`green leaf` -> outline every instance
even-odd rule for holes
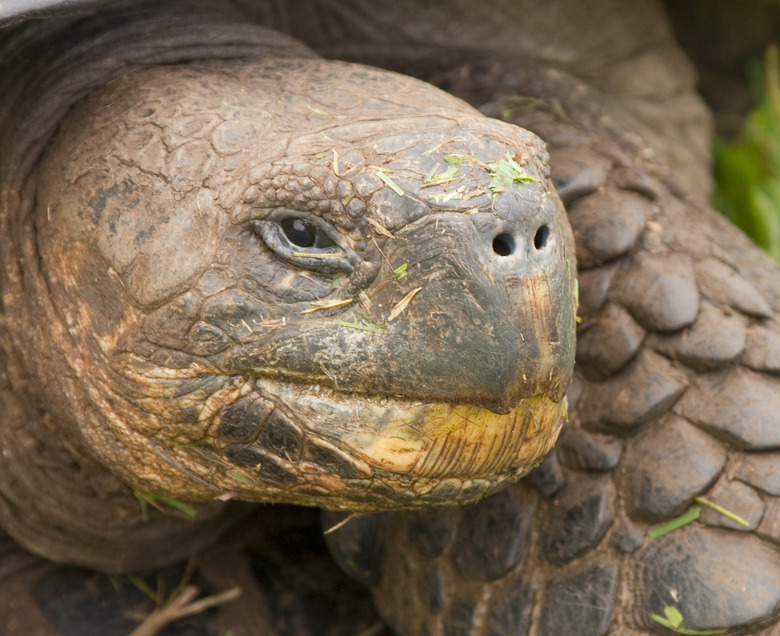
[[[197,516],[197,510],[192,506],[183,502],[167,496],[157,495],[158,500],[182,512],[188,516],[193,517]]]
[[[749,528],[749,524],[746,520],[732,512],[709,500],[703,497],[695,497],[696,501],[711,508],[716,511],[739,524]]]
[[[150,492],[135,490],[134,494],[141,503],[143,520],[146,520],[146,513],[145,504],[149,504],[164,512],[164,508],[161,503],[178,510],[191,517],[196,517],[197,511],[193,506],[170,497],[154,494]]]
[[[507,153],[507,159],[496,162],[489,163],[488,167],[490,170],[491,179],[489,187],[495,195],[508,189],[516,182],[520,183],[534,181],[534,178],[527,175],[522,167]]]
[[[252,479],[236,471],[230,472],[230,477],[236,481],[243,484],[254,488],[263,487],[263,484]]]
[[[394,270],[394,274],[396,279],[399,280],[407,276],[407,264],[405,263],[398,267]]]
[[[355,318],[354,322],[350,323],[340,320],[335,321],[335,324],[343,327],[380,334],[383,333],[382,329],[360,324]]]
[[[437,174],[429,174],[424,183],[432,185],[440,185],[452,181],[459,170],[454,165],[450,165],[444,172]]]
[[[650,538],[656,538],[686,525],[699,518],[701,512],[701,508],[697,507],[664,524],[652,527],[648,529],[647,534]]]
[[[405,196],[403,191],[388,175],[388,174],[381,170],[376,170],[376,173],[379,179],[389,187],[397,194],[400,196]]]
[[[655,614],[651,615],[652,620],[675,633],[687,636],[713,636],[726,633],[727,629],[710,629],[704,630],[690,629],[682,627],[683,617],[680,611],[673,606],[667,606],[664,607],[665,618]]]
[[[472,155],[466,154],[448,154],[443,157],[445,162],[452,166],[458,165],[466,161],[473,161],[477,158]]]
[[[683,618],[681,613],[676,607],[667,605],[664,609],[664,612],[666,617],[673,627],[678,627],[681,625]]]
[[[359,316],[364,320],[373,325],[381,329],[385,329],[385,325],[375,320],[361,312],[359,312]]]

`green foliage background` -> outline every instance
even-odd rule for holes
[[[756,97],[756,105],[746,118],[741,136],[732,144],[716,138],[714,145],[716,188],[713,201],[714,206],[728,217],[776,260],[780,263],[780,65],[777,45],[767,50],[763,66],[757,65],[753,73],[754,93]]]

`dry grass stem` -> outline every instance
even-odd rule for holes
[[[241,589],[237,587],[232,588],[224,592],[195,601],[199,591],[197,587],[190,585],[181,590],[178,594],[174,595],[164,606],[151,613],[129,636],[156,636],[161,630],[174,621],[193,615],[199,614],[211,608],[236,600],[241,595]]]
[[[392,321],[399,315],[403,312],[403,311],[409,304],[415,295],[422,290],[422,287],[418,287],[411,291],[393,307],[387,319],[388,322]]]

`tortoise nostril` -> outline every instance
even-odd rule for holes
[[[534,237],[534,247],[538,250],[543,249],[547,244],[549,240],[550,236],[550,229],[545,225],[541,225],[538,229]]]
[[[493,241],[492,247],[494,252],[500,256],[508,256],[514,253],[515,249],[515,243],[514,238],[509,234],[503,233],[496,236]]]

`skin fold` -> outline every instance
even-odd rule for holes
[[[50,559],[119,572],[181,560],[243,523],[203,556],[197,571],[219,590],[240,584],[245,591],[237,602],[196,618],[200,629],[257,633],[261,613],[276,630],[323,632],[325,603],[307,603],[306,582],[322,582],[324,569],[303,549],[314,543],[279,507],[250,507],[239,500],[322,504],[329,548],[343,570],[369,588],[383,620],[398,634],[645,636],[668,631],[659,621],[678,615],[681,629],[767,635],[777,631],[780,583],[777,472],[780,279],[776,266],[707,206],[707,121],[690,73],[655,2],[454,3],[406,7],[288,0],[241,7],[257,20],[300,36],[319,54],[392,67],[429,83],[345,63],[320,61],[305,45],[256,25],[224,3],[131,3],[15,25],[2,40],[0,83],[0,413],[0,523],[17,542]],[[100,581],[53,564],[2,583],[0,629],[19,624],[20,607],[33,607],[51,626],[99,624],[93,610],[109,597],[114,617],[127,615],[126,594],[99,595]],[[283,556],[307,562],[301,581],[282,570],[290,591],[279,593],[268,574]],[[50,603],[60,582],[85,594],[59,610]],[[376,621],[351,629],[345,613],[332,619],[336,628],[358,634]],[[651,536],[674,519],[693,514],[687,526]],[[536,464],[560,434],[557,445],[525,479],[502,489]],[[439,85],[477,107],[478,111],[430,86]]]
[[[133,554],[115,558],[112,535],[152,527],[136,499],[161,496],[202,505],[204,523],[216,524],[226,500],[270,501],[358,511],[426,507],[481,498],[526,474],[551,448],[561,429],[565,392],[573,367],[576,290],[572,235],[549,177],[548,158],[538,137],[484,116],[455,98],[411,78],[346,63],[322,61],[288,43],[287,51],[251,61],[194,60],[184,64],[126,70],[68,110],[26,179],[32,194],[28,210],[21,186],[7,182],[3,211],[8,230],[20,236],[6,248],[5,346],[15,399],[26,396],[44,427],[27,427],[23,416],[3,429],[15,459],[7,462],[4,523],[16,540],[51,557],[109,569],[133,567]],[[29,448],[43,456],[51,435],[86,472],[110,483],[122,515],[108,534],[93,527],[75,548],[47,540],[44,521],[53,502],[31,499],[21,480]],[[159,532],[177,540],[171,521],[162,519]],[[68,513],[63,509],[56,535],[68,533]],[[5,162],[10,175],[18,168],[12,152]],[[29,332],[32,311],[45,317]],[[45,400],[29,394],[35,385]]]

